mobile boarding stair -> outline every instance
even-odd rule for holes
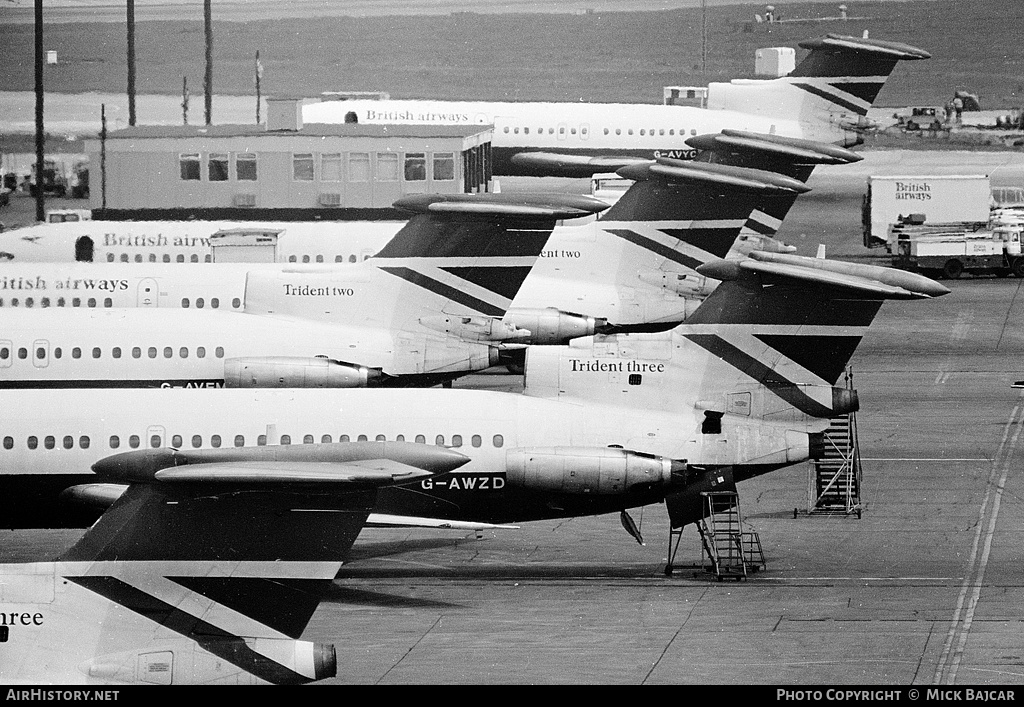
[[[857,436],[856,413],[852,412],[832,419],[829,428],[825,431],[823,449],[817,458],[812,458],[809,463],[808,496],[808,513],[814,515],[847,515],[855,513],[859,519],[862,513],[861,485],[862,473]],[[848,368],[845,375],[847,387],[853,389],[852,372]]]
[[[738,492],[733,491],[701,492],[705,515],[697,524],[702,544],[702,563],[707,571],[713,574],[721,581],[728,577],[738,581],[746,578],[748,574],[765,568],[765,560],[758,533],[753,530],[745,530],[740,511]]]

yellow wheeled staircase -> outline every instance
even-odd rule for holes
[[[829,428],[824,432],[823,448],[817,458],[811,459],[809,463],[808,498],[808,514],[846,515],[856,513],[859,519],[862,513],[861,484],[862,473],[857,436],[856,413],[852,412],[832,419]],[[847,387],[852,389],[852,373],[848,368],[845,376]]]
[[[758,533],[753,530],[744,530],[740,509],[738,494],[734,491],[702,492],[705,516],[697,523],[703,548],[702,559],[705,569],[716,576],[720,581],[725,578],[745,579],[749,574],[765,567],[764,556]]]

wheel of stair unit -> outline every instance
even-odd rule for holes
[[[1012,271],[1015,276],[1019,278],[1024,277],[1024,256],[1015,260],[1012,265]]]
[[[950,259],[945,264],[943,268],[943,275],[949,279],[958,279],[961,275],[963,271],[963,265],[958,259]]]

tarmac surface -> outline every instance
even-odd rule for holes
[[[853,360],[853,377],[862,405],[857,417],[863,474],[861,517],[808,515],[808,468],[803,464],[740,484],[744,520],[760,534],[767,567],[744,580],[720,582],[703,570],[699,537],[693,526],[684,531],[672,577],[663,572],[668,555],[668,520],[661,504],[632,511],[647,543],[639,546],[612,516],[524,524],[520,529],[473,534],[444,531],[364,530],[331,595],[314,616],[303,638],[337,644],[340,675],[325,684],[638,684],[1011,686],[1024,680],[1024,394],[1010,385],[1024,376],[1024,279],[966,278],[946,282],[953,292],[934,301],[886,302]],[[812,193],[801,197],[779,235],[810,255],[822,241],[831,255],[883,260],[860,244],[860,201],[867,173],[895,160],[897,171],[991,173],[995,183],[1023,184],[1024,155],[1017,153],[912,153],[872,157],[872,163],[816,172]],[[76,539],[76,531],[0,532],[0,561],[46,559]],[[476,375],[457,384],[517,389],[518,378]]]

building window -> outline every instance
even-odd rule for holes
[[[293,181],[312,181],[314,178],[314,162],[312,153],[295,153],[293,156]]]
[[[200,161],[200,157],[198,153],[179,154],[180,176],[181,180],[194,181],[199,181],[201,178]]]
[[[433,180],[451,181],[455,179],[455,160],[454,153],[435,153],[433,156]]]
[[[370,157],[369,153],[355,152],[348,155],[348,180],[351,182],[367,182],[370,178]]]
[[[342,171],[342,161],[340,153],[321,154],[321,181],[330,182],[337,182],[341,181]]]
[[[407,153],[405,156],[404,173],[404,177],[406,181],[426,181],[426,157],[425,153]]]
[[[236,178],[240,181],[257,181],[257,159],[255,154],[251,153],[240,153],[235,155]]]
[[[380,182],[398,181],[399,177],[399,171],[398,167],[399,161],[399,157],[397,153],[381,152],[377,152],[377,159],[376,179]]]
[[[221,181],[227,181],[229,177],[228,160],[228,155],[225,153],[210,153],[208,163],[208,178],[210,182]]]

